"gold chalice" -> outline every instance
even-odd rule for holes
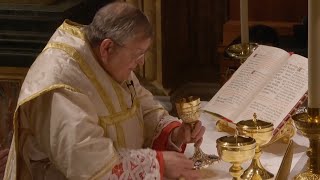
[[[175,103],[178,115],[180,119],[184,122],[190,124],[190,125],[193,130],[195,123],[199,120],[200,114],[200,99],[199,97],[189,96],[190,97],[180,99]],[[215,155],[208,155],[203,152],[200,148],[201,147],[195,147],[195,151],[193,156],[191,159],[193,160],[194,164],[194,168],[197,169],[208,167],[210,165],[219,160],[219,157]]]
[[[250,165],[246,171],[245,169],[245,171],[241,177],[243,179],[270,179],[274,177],[274,175],[266,170],[264,168],[261,163],[259,158],[260,158],[262,152],[260,147],[266,144],[271,140],[273,133],[274,128],[272,123],[263,121],[257,119],[257,116],[254,112],[253,119],[251,120],[245,120],[241,121],[236,124],[239,134],[244,135],[251,137],[255,139],[257,144],[255,152],[255,155]]]
[[[241,166],[242,163],[249,160],[253,158],[255,154],[256,142],[253,138],[249,137],[239,136],[223,136],[216,140],[217,147],[218,153],[220,157],[223,161],[231,163],[232,165],[229,170],[230,173],[234,180],[238,180],[242,179],[240,177],[243,173],[244,172],[242,167]]]

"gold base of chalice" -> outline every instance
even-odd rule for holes
[[[240,177],[243,173],[244,172],[242,167],[241,166],[242,163],[249,160],[253,158],[255,154],[256,142],[253,138],[249,137],[239,136],[225,136],[221,137],[216,141],[218,153],[220,157],[223,161],[231,163],[232,165],[229,170],[230,173],[234,180],[238,180],[242,179]]]
[[[320,109],[318,108],[309,108],[308,107],[307,112],[300,113],[293,116],[292,117],[295,123],[297,130],[302,133],[301,134],[309,139],[310,144],[308,149],[306,153],[309,158],[307,166],[308,167],[306,171],[299,174],[295,176],[294,180],[303,180],[320,179],[320,158],[319,154],[320,150]]]
[[[181,118],[183,122],[190,124],[190,125],[193,130],[195,123],[199,120],[200,114],[200,98],[192,96],[188,96],[190,97],[180,99],[175,103],[177,111],[179,118]],[[193,156],[191,159],[193,160],[195,169],[205,168],[218,161],[219,160],[218,156],[205,154],[200,148],[201,147],[195,147],[195,151]]]
[[[194,168],[197,169],[205,168],[211,165],[219,160],[219,157],[215,155],[209,155],[203,152],[200,147],[195,147],[195,148],[194,154],[191,159],[194,163]]]
[[[241,60],[240,61],[240,63],[243,63],[252,53],[258,46],[258,44],[256,43],[245,43],[243,44],[234,44],[230,46],[226,49],[226,52],[230,57]]]
[[[273,133],[274,127],[273,129],[273,124],[271,123],[256,119],[256,114],[254,114],[252,120],[244,120],[237,123],[237,129],[239,132],[239,134],[251,137],[255,139],[257,144],[254,157],[249,167],[244,172],[242,176],[240,177],[243,179],[271,179],[275,176],[274,175],[266,170],[265,169],[260,162],[260,157],[262,152],[260,147],[266,144],[271,140]]]

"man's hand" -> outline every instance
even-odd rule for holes
[[[198,147],[201,145],[203,137],[205,131],[205,127],[203,126],[202,125],[201,121],[197,121],[195,124],[193,130],[191,126],[191,125],[186,123],[182,123],[181,126],[178,127],[174,129],[171,135],[171,139],[173,143],[174,143],[178,146],[180,146],[185,143],[195,143],[195,146]]]
[[[5,169],[8,156],[9,150],[7,149],[2,149],[4,150],[0,150],[0,179],[1,179],[3,178]]]
[[[163,154],[164,164],[164,178],[171,179],[176,179],[183,178],[186,180],[193,180],[200,179],[201,176],[200,171],[196,170],[193,169],[194,165],[193,161],[186,158],[184,154],[172,151],[163,151],[162,154]]]

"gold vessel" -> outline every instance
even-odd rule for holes
[[[195,123],[199,120],[200,114],[200,97],[190,96],[189,97],[180,99],[175,103],[178,115],[180,119],[184,122],[190,124],[190,125],[193,130]],[[215,155],[208,155],[203,152],[200,147],[195,147],[195,151],[193,156],[191,159],[193,160],[194,164],[194,168],[197,169],[208,167],[210,165],[219,160],[219,157]]]
[[[243,63],[252,53],[258,46],[258,44],[256,43],[244,43],[242,44],[236,44],[230,45],[226,50],[226,52],[230,57],[241,60],[240,61],[240,63]]]
[[[231,163],[232,165],[229,170],[230,173],[234,180],[240,180],[240,177],[243,173],[244,172],[242,167],[241,166],[242,163],[249,160],[253,158],[255,154],[256,142],[253,138],[249,137],[239,136],[223,136],[216,140],[218,154],[219,156],[223,161]]]
[[[290,120],[287,120],[279,131],[275,134],[274,133],[272,139],[267,143],[270,144],[271,144],[277,141],[280,141],[285,143],[289,143],[293,136],[295,135],[296,131],[296,127],[294,126],[293,119],[288,119]],[[234,134],[236,130],[235,131],[235,127],[231,127],[226,120],[218,120],[216,123],[216,127],[217,131],[222,132],[226,132],[230,134]]]
[[[297,129],[301,134],[309,139],[310,144],[308,149],[306,153],[309,158],[308,162],[307,163],[307,170],[295,176],[295,180],[307,180],[320,179],[320,158],[319,154],[320,150],[320,109],[318,108],[308,108],[306,112],[301,113],[291,116],[294,121]]]
[[[262,152],[260,147],[266,144],[271,140],[273,133],[274,128],[272,123],[267,122],[260,120],[258,120],[256,114],[254,114],[252,120],[245,120],[241,121],[236,124],[239,134],[248,136],[253,138],[256,140],[256,144],[255,155],[250,165],[247,170],[246,169],[241,177],[243,179],[271,179],[275,176],[274,175],[266,170],[265,169],[262,165],[260,161],[260,157]]]

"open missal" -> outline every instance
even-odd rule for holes
[[[274,133],[281,128],[298,106],[307,98],[308,80],[308,59],[302,56],[296,54],[292,54],[278,48],[264,45],[260,45],[236,71],[232,76],[221,88],[207,104],[204,108],[205,111],[215,115],[216,118],[223,119],[232,123],[236,123],[242,120],[248,120],[253,118],[253,113],[257,113],[257,118],[261,120],[270,122],[274,124],[275,129]]]

